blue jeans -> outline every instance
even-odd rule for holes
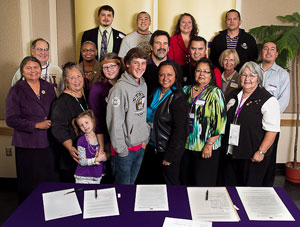
[[[134,184],[135,181],[141,166],[145,150],[141,147],[138,151],[129,151],[128,155],[126,157],[122,157],[116,156],[115,159],[116,168],[115,169],[115,184]]]

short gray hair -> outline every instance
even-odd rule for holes
[[[251,73],[256,74],[257,74],[258,78],[258,83],[260,87],[262,87],[263,81],[263,75],[259,65],[256,63],[252,61],[248,61],[250,62],[246,62],[242,67],[239,72],[240,75],[242,75],[246,67],[247,68],[249,69]]]

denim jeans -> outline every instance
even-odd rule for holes
[[[141,147],[138,151],[129,151],[128,155],[126,157],[122,157],[116,156],[115,159],[116,168],[115,169],[115,184],[134,184],[135,181],[141,166],[145,150]]]

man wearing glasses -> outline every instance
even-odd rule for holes
[[[49,43],[45,40],[42,38],[38,38],[33,41],[31,45],[31,55],[37,58],[40,62],[42,66],[41,79],[43,79],[49,82],[50,83],[55,85],[55,89],[57,96],[61,94],[63,90],[62,81],[62,71],[58,66],[53,64],[48,61],[49,59]],[[14,76],[12,80],[11,86],[13,86],[22,78],[21,74],[20,69],[18,69]]]

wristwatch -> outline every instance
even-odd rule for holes
[[[265,155],[263,154],[267,153],[259,150],[257,152],[261,155]]]

